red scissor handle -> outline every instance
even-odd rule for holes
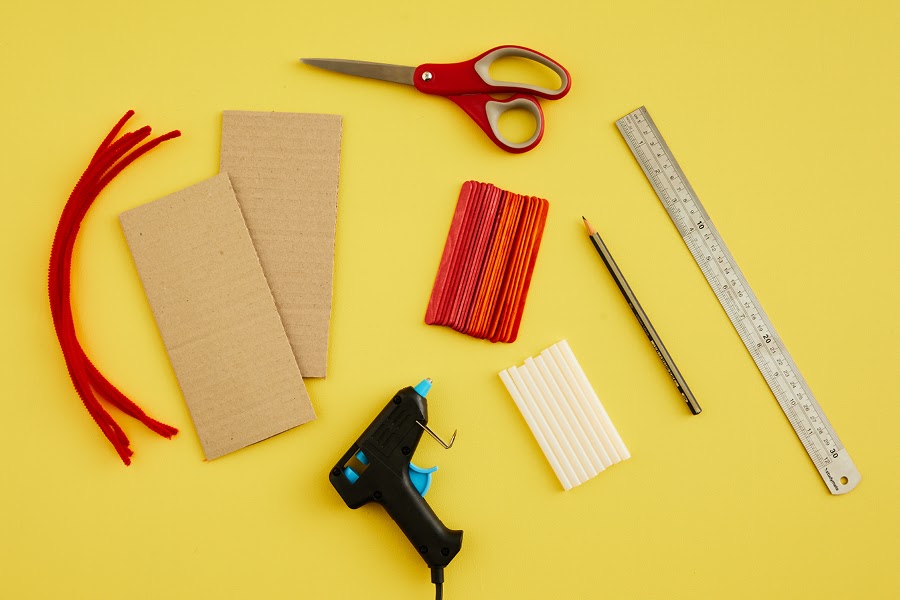
[[[544,127],[543,113],[539,104],[532,96],[521,94],[516,94],[504,100],[498,100],[486,94],[447,95],[446,97],[462,108],[479,126],[497,146],[510,153],[523,153],[533,148],[540,142],[543,135]],[[499,117],[505,112],[513,109],[524,109],[531,113],[535,120],[535,131],[529,139],[519,143],[508,140],[501,133],[498,126]]]
[[[571,77],[564,67],[544,54],[521,46],[505,45],[491,49],[472,59],[465,62],[441,64],[424,64],[417,67],[414,73],[414,86],[423,93],[447,96],[476,93],[524,93],[548,99],[559,99],[567,94],[571,86]],[[514,57],[528,59],[550,68],[560,79],[560,85],[556,90],[524,83],[493,80],[489,74],[490,67],[495,61],[506,57]]]

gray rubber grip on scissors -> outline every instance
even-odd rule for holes
[[[540,92],[553,95],[564,91],[569,86],[569,79],[567,73],[558,65],[542,55],[520,48],[501,48],[487,55],[475,63],[474,68],[485,83],[496,86],[514,86],[524,91]],[[524,83],[516,82],[499,81],[492,78],[489,74],[489,68],[496,61],[506,57],[518,57],[532,60],[541,64],[552,70],[560,79],[560,87],[556,89],[551,89]]]
[[[524,98],[518,98],[507,102],[493,101],[485,103],[485,110],[494,135],[501,141],[510,148],[519,149],[527,147],[534,143],[540,136],[542,132],[542,115],[535,103]],[[526,141],[519,143],[515,143],[510,141],[502,135],[498,127],[499,117],[507,111],[513,109],[524,109],[530,112],[535,120],[535,129],[533,135]]]

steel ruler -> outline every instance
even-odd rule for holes
[[[696,194],[646,109],[642,107],[617,120],[617,126],[748,350],[831,493],[842,494],[854,489],[860,480],[860,474],[777,333]]]

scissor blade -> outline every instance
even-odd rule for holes
[[[398,83],[410,85],[414,85],[414,77],[415,67],[386,64],[353,60],[335,59],[303,58],[299,60],[305,64],[332,71],[357,76]]]

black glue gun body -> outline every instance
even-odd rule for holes
[[[354,509],[373,501],[381,504],[410,541],[429,567],[445,567],[461,549],[463,531],[447,529],[423,497],[430,486],[432,470],[419,469],[410,462],[428,422],[426,397],[428,386],[407,387],[396,393],[350,449],[343,455],[330,472],[330,481],[349,508]]]

